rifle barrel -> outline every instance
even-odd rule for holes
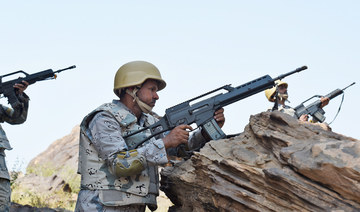
[[[283,79],[284,78],[297,72],[300,72],[307,69],[309,67],[305,66],[301,66],[303,67],[300,67],[296,69],[295,70],[281,75],[275,78],[274,77],[274,81]]]
[[[325,97],[329,97],[327,98],[332,99],[345,92],[344,91],[344,90],[351,86],[355,84],[355,82],[353,82],[353,83],[349,85],[343,89],[337,89],[325,96]]]
[[[343,91],[349,87],[355,84],[355,82],[352,83],[343,89],[341,90]]]
[[[55,73],[59,73],[66,70],[76,68],[76,66],[74,65],[72,66],[71,66],[67,68],[61,69],[54,72]]]

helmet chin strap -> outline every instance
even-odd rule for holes
[[[137,103],[142,112],[146,113],[150,113],[151,112],[153,107],[150,106],[145,103],[139,99],[137,95],[135,94],[140,90],[136,87],[132,90],[134,91],[130,91],[129,89],[126,89],[126,93],[130,95],[132,98],[133,96],[133,101]]]
[[[283,94],[280,94],[279,92],[278,97],[281,102],[282,100],[286,101],[290,103],[290,101],[288,99],[288,94],[287,93]]]

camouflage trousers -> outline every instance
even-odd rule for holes
[[[8,212],[10,208],[10,197],[11,195],[10,182],[8,179],[0,178],[0,211],[3,212]]]
[[[128,212],[144,212],[147,206],[143,205],[139,205],[117,206],[106,206],[102,204],[99,200],[99,195],[98,191],[84,190],[80,190],[77,201],[75,209],[75,212]]]
[[[3,148],[1,148],[0,151],[0,211],[2,212],[4,211],[5,212],[9,211],[10,206],[10,202],[11,192],[9,176],[7,168],[5,161],[5,153]]]

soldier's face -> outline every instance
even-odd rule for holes
[[[285,85],[282,85],[278,86],[278,92],[281,94],[286,94],[287,93],[287,89]]]
[[[154,80],[146,80],[144,84],[142,85],[141,89],[137,92],[137,96],[138,96],[140,100],[152,107],[154,107],[156,102],[159,98],[158,93],[157,95],[158,87],[158,82]]]

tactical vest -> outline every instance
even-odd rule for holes
[[[148,164],[147,168],[139,174],[135,176],[123,177],[117,177],[110,172],[105,161],[99,157],[97,152],[91,143],[92,137],[88,129],[88,125],[96,113],[103,111],[108,112],[119,124],[122,129],[122,136],[141,128],[137,123],[137,118],[125,108],[123,104],[118,101],[114,100],[113,103],[104,104],[87,115],[83,120],[80,126],[79,164],[78,173],[81,174],[81,189],[98,190],[116,190],[132,194],[130,199],[123,201],[115,201],[117,205],[124,205],[140,203],[151,204],[156,204],[156,198],[148,198],[149,195],[154,195],[158,196],[158,185],[159,181],[158,176],[158,170],[157,166],[152,166]],[[150,131],[148,130],[124,140],[131,151],[139,142],[150,135]],[[147,126],[156,122],[158,120],[148,114],[145,124]],[[151,199],[151,202],[146,202]]]

